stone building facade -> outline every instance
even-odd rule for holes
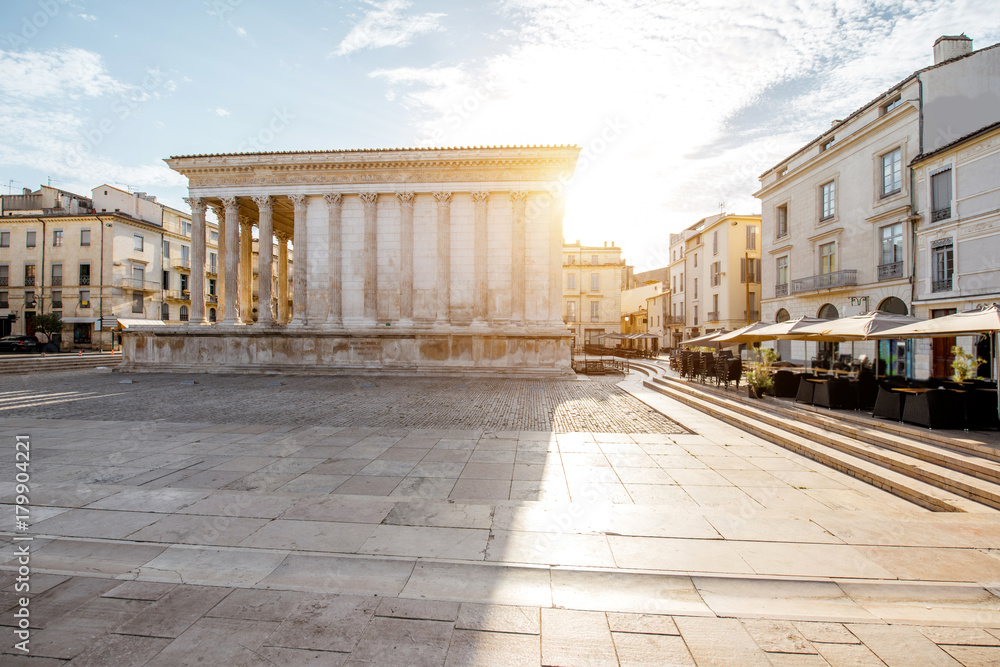
[[[570,372],[569,335],[562,320],[562,191],[574,172],[578,147],[533,147],[373,150],[186,156],[169,158],[166,164],[188,178],[192,219],[192,293],[205,288],[199,279],[206,259],[203,237],[206,209],[220,210],[220,321],[210,326],[204,308],[193,302],[189,321],[185,326],[130,329],[124,340],[126,369],[319,372],[364,369],[390,372],[471,370],[563,374]],[[260,303],[272,303],[274,253],[261,253],[257,267],[252,266],[250,226],[257,226],[259,239],[278,238],[278,290],[287,283],[283,245],[290,240],[296,255],[290,312],[260,307],[255,323],[251,314],[253,271],[256,267]]]
[[[586,246],[577,241],[573,243],[565,243],[563,247],[563,318],[573,337],[573,345],[578,348],[588,344],[602,345],[611,343],[598,337],[605,333],[617,333],[619,329],[624,261],[622,257],[621,248],[612,243],[601,246]]]

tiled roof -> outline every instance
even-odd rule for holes
[[[411,147],[380,149],[348,149],[326,150],[290,151],[277,151],[230,153],[199,154],[171,156],[171,159],[212,157],[246,156],[257,155],[300,155],[332,153],[336,154],[357,153],[411,152],[425,151],[474,150],[517,149],[560,148],[580,148],[572,144],[561,144],[547,145],[505,145],[446,147]]]

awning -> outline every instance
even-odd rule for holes
[[[80,323],[93,324],[97,324],[100,322],[100,318],[86,317],[62,317],[61,319],[63,323],[73,324]]]
[[[887,313],[879,311],[875,311],[864,314],[825,321],[801,327],[795,333],[806,335],[808,340],[814,340],[832,342],[841,342],[867,339],[877,337],[885,337],[887,333],[904,326],[922,323],[922,319],[910,316]]]
[[[166,326],[165,322],[161,320],[131,319],[117,318],[117,321],[123,329],[135,326]]]

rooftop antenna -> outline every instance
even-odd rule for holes
[[[12,188],[14,183],[22,183],[13,179],[10,179],[8,185],[8,194],[12,194]]]
[[[50,188],[54,183],[62,183],[61,181],[53,180],[51,176],[50,175],[47,179],[47,183]]]
[[[121,182],[115,182],[116,185],[121,185],[125,186],[129,194],[132,194],[134,188],[135,190],[136,186]]]
[[[722,201],[723,202],[719,202],[718,207],[720,211],[721,214],[725,214],[725,212],[726,202]]]

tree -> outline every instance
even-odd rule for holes
[[[52,342],[53,335],[61,334],[63,327],[63,322],[59,314],[51,313],[40,314],[35,316],[33,322],[34,329],[46,335],[48,342]]]

